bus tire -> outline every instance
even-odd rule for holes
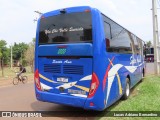
[[[141,81],[142,83],[145,76],[145,72],[143,67],[142,73],[142,77],[140,81],[140,83]]]
[[[126,78],[126,85],[124,91],[124,93],[122,97],[122,101],[123,100],[129,99],[128,98],[130,94],[130,83],[129,78]]]

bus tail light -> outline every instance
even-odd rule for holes
[[[88,97],[89,98],[93,97],[99,85],[99,81],[97,76],[94,72],[92,75],[92,80],[90,89]]]
[[[90,10],[88,9],[86,9],[85,12],[90,12]]]
[[[92,102],[90,102],[90,106],[94,106],[94,103]]]
[[[41,87],[40,82],[38,68],[35,72],[35,74],[34,78],[37,89],[41,91]]]

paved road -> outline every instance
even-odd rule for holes
[[[27,111],[40,110],[47,110],[51,109],[53,105],[51,104],[42,103],[37,101],[34,95],[34,90],[33,83],[29,83],[27,84],[22,84],[16,85],[0,88],[0,110],[5,110],[22,111],[29,110]],[[43,106],[45,105],[46,107]]]
[[[27,84],[22,84],[9,86],[3,87],[0,88],[0,111],[66,111],[70,114],[74,114],[74,111],[82,111],[86,112],[83,109],[66,106],[50,103],[48,103],[37,101],[35,97],[33,83],[29,83]],[[86,118],[81,117],[79,118],[76,117],[77,120],[86,119]],[[72,117],[69,117],[71,118],[66,118],[64,119],[72,119],[74,120],[76,118]],[[79,113],[83,115],[79,115],[82,116],[84,115],[81,112]],[[89,117],[88,119],[95,119],[90,117]],[[64,117],[60,118],[57,119],[63,119]],[[48,115],[51,116],[52,118],[52,115]],[[53,117],[55,117],[54,114]]]
[[[146,63],[146,75],[149,75],[154,74],[154,63]]]

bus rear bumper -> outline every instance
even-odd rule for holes
[[[45,102],[49,102],[59,104],[67,105],[71,106],[84,108],[84,103],[85,105],[86,98],[77,97],[75,96],[71,96],[63,94],[58,94],[52,93],[41,91],[36,90],[36,96],[37,100]]]
[[[95,100],[94,96],[93,98],[85,98],[81,97],[73,96],[62,94],[49,93],[49,92],[40,91],[36,89],[35,92],[36,90],[36,96],[37,100],[45,102],[48,102],[53,103],[66,105],[75,107],[79,107],[87,110],[92,110],[101,111],[105,109],[105,107],[99,103],[102,103],[101,101],[98,101],[98,103],[96,103],[92,106],[89,104],[94,101],[95,101]]]

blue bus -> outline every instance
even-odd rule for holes
[[[87,6],[82,6],[80,7],[75,7],[60,9],[42,14],[37,23],[36,39],[35,52],[35,73],[34,77],[35,81],[35,92],[37,100],[41,101],[54,103],[84,108],[85,109],[96,110],[101,111],[108,107],[120,99],[127,99],[130,94],[130,89],[138,83],[144,76],[145,72],[144,57],[143,52],[144,46],[144,42],[139,38],[106,16],[98,10],[94,8]]]

